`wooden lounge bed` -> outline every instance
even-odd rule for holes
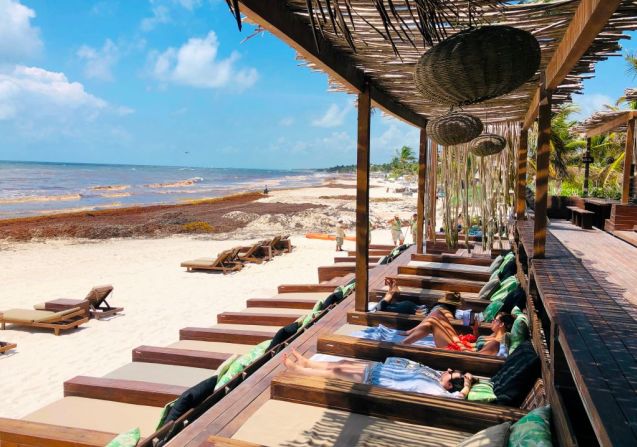
[[[369,312],[349,311],[347,314],[347,322],[354,325],[371,326],[375,326],[382,324],[387,327],[402,330],[408,330],[418,325],[425,317],[421,315],[409,315],[392,312],[377,311]],[[464,332],[470,332],[472,328],[463,325],[461,321],[454,319],[451,324],[456,330],[460,330]],[[490,334],[490,323],[481,323],[479,327],[479,334]]]
[[[233,249],[223,251],[218,254],[217,258],[199,258],[194,260],[181,262],[181,266],[186,268],[189,271],[203,270],[216,271],[220,271],[225,274],[243,269],[243,264],[239,261],[237,257],[241,247],[238,247]]]
[[[439,277],[486,282],[490,279],[491,274],[488,267],[447,263],[442,263],[422,261],[411,261],[408,265],[398,267],[398,274]]]
[[[73,299],[61,298],[34,305],[34,309],[39,310],[44,310],[57,312],[76,307],[80,307],[87,310],[90,317],[100,319],[112,316],[123,311],[124,307],[111,307],[106,298],[113,292],[114,288],[112,285],[94,286],[89,292],[84,299]]]
[[[489,267],[493,261],[490,257],[479,255],[474,255],[468,256],[448,254],[417,254],[415,253],[410,256],[413,261],[422,261],[433,262],[448,263],[483,266]]]
[[[400,274],[396,275],[389,275],[386,277],[394,279],[399,287],[403,286],[452,291],[457,292],[463,292],[478,293],[484,285],[484,281],[474,281],[450,278],[443,278],[437,277],[406,274]]]
[[[238,259],[243,262],[250,262],[260,264],[266,261],[271,260],[272,256],[272,251],[268,244],[267,246],[267,241],[260,241],[250,246],[242,247],[241,248],[237,255]]]
[[[95,399],[73,396],[67,396],[25,416],[22,420],[65,427],[77,428],[101,432],[112,433],[111,439],[118,433],[124,432],[138,425],[143,436],[148,436],[154,432],[162,410],[160,406],[138,405],[99,399]]]
[[[232,441],[243,441],[272,447],[313,445],[318,441],[323,445],[338,447],[371,446],[436,447],[444,445],[455,445],[471,434],[468,433],[408,423],[328,408],[272,399],[266,402],[252,415],[243,424],[232,437]],[[216,443],[213,438],[214,443],[202,445],[223,446],[233,446],[233,444]]]
[[[329,292],[309,292],[305,293],[299,292],[294,293],[288,293],[278,294],[271,298],[252,298],[247,300],[246,303],[248,308],[258,307],[277,308],[312,309],[318,300],[321,300],[329,296]]]
[[[5,342],[0,342],[0,354],[3,354],[17,347],[17,344],[13,343]]]
[[[428,305],[431,308],[436,305],[439,299],[443,298],[449,292],[442,290],[425,289],[416,287],[400,287],[400,290],[394,299],[398,302],[408,300],[420,304]],[[476,293],[471,293],[463,292],[461,295],[461,301],[465,307],[474,311],[479,312],[483,311],[491,302],[490,300],[480,299]],[[370,291],[370,301],[378,301],[384,297],[389,287],[385,285],[383,288]]]
[[[88,321],[85,310],[77,307],[58,312],[24,309],[11,309],[4,312],[0,317],[0,329],[4,330],[7,323],[19,326],[48,329],[52,329],[57,337],[61,331],[73,329],[78,327]]]

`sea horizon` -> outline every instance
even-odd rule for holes
[[[0,160],[0,219],[35,216],[65,212],[86,211],[148,205],[187,203],[191,201],[224,196],[243,192],[262,191],[266,186],[270,189],[310,186],[321,184],[328,174],[311,169],[208,168],[204,167],[58,162],[47,162]]]

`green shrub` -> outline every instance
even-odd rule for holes
[[[214,232],[214,227],[207,222],[199,221],[189,222],[182,225],[183,232],[194,233],[210,233]]]

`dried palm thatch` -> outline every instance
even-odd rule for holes
[[[454,105],[465,105],[477,103],[509,93],[529,80],[538,70],[540,63],[540,47],[535,37],[526,31],[508,26],[486,26],[459,32],[430,49],[422,55],[415,69],[415,82],[419,91],[426,99],[439,104]]]
[[[483,129],[482,121],[474,115],[458,112],[453,112],[436,118],[428,122],[426,128],[428,136],[437,143],[444,146],[452,146],[468,142],[479,136]]]
[[[490,133],[486,133],[479,136],[472,141],[470,145],[470,151],[474,154],[481,157],[492,155],[499,153],[506,147],[506,139],[499,135]]]

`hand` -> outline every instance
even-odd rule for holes
[[[476,379],[469,373],[465,373],[464,377],[464,381],[465,385],[470,386],[474,383]]]

